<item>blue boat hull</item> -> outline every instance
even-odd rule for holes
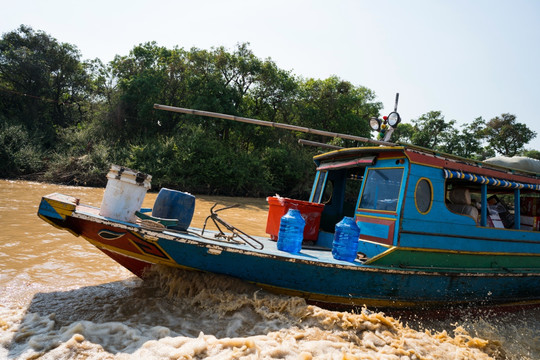
[[[473,303],[482,304],[501,304],[534,301],[540,299],[540,274],[500,274],[443,272],[419,270],[407,270],[368,266],[357,263],[347,263],[343,262],[323,263],[310,258],[309,254],[264,256],[253,251],[240,251],[225,248],[211,251],[205,246],[161,239],[157,242],[172,258],[176,263],[188,268],[227,275],[251,282],[276,292],[301,296],[311,301],[356,305],[369,305],[395,307],[456,305]]]
[[[53,194],[43,198],[38,214],[42,219],[59,228],[65,229],[77,236],[81,236],[119,263],[137,275],[143,277],[146,270],[155,264],[226,275],[244,280],[276,293],[300,296],[311,302],[352,306],[372,306],[388,308],[439,307],[470,305],[505,305],[540,304],[540,269],[508,270],[500,268],[464,270],[432,267],[428,268],[403,268],[359,261],[349,262],[334,259],[329,248],[303,248],[299,254],[292,254],[278,250],[276,242],[266,238],[255,238],[262,247],[252,247],[245,243],[232,242],[213,238],[214,233],[206,232],[202,237],[199,229],[190,229],[186,232],[151,230],[136,223],[124,222],[99,216],[99,209],[79,204],[77,199],[58,194]],[[441,255],[439,250],[432,253],[426,250],[424,256]],[[449,251],[448,256],[471,256]],[[403,250],[387,251],[389,256]]]

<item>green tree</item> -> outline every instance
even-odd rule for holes
[[[528,128],[525,124],[519,123],[516,120],[516,116],[511,114],[506,113],[498,117],[493,118],[486,124],[485,133],[489,145],[498,153],[505,156],[514,156],[523,150],[524,146],[536,137],[537,133]]]
[[[536,150],[524,150],[521,155],[527,157],[528,157],[540,160],[540,151]]]
[[[111,104],[113,108],[111,110],[115,116],[112,117],[113,123],[119,134],[129,135],[133,139],[144,135],[153,137],[159,130],[159,121],[153,117],[153,104],[162,100],[162,94],[169,88],[165,85],[170,85],[167,80],[169,60],[172,52],[163,47],[159,47],[154,41],[137,46],[131,50],[128,56],[116,56],[111,65],[112,74],[117,81],[119,94],[115,103]],[[170,74],[173,79],[179,74]]]
[[[80,61],[80,54],[75,46],[59,42],[45,33],[40,31],[35,32],[32,28],[22,25],[17,30],[5,33],[0,41],[0,88],[3,93],[0,102],[0,114],[5,116],[8,120],[25,126],[27,130],[31,132],[33,139],[42,138],[45,143],[51,146],[55,139],[55,128],[71,126],[83,120],[86,112],[89,86],[89,78],[85,70],[85,64]]]
[[[439,149],[445,145],[455,134],[454,123],[455,125],[455,119],[448,122],[445,121],[444,117],[440,111],[431,111],[422,115],[417,119],[412,120],[414,131],[411,140],[413,144],[427,148],[434,149]]]
[[[482,117],[478,117],[474,121],[462,125],[460,131],[454,128],[447,129],[446,135],[442,137],[446,140],[439,148],[443,151],[455,155],[468,158],[480,157],[483,150],[482,144],[483,144],[485,126],[485,122]]]
[[[395,129],[390,140],[392,142],[408,143],[412,143],[412,138],[415,131],[413,125],[409,123],[400,123]]]
[[[292,123],[294,116],[294,102],[298,99],[299,87],[299,80],[289,71],[279,69],[275,63],[268,58],[262,63],[256,86],[249,91],[249,104],[247,108],[249,115],[255,117],[270,121],[277,122]]]
[[[232,90],[232,98],[234,107],[237,111],[241,110],[245,96],[252,87],[258,82],[263,62],[252,53],[248,46],[250,44],[244,43],[238,44],[236,49],[231,54],[223,47],[214,50],[212,54],[216,69],[221,73],[224,85]]]
[[[244,116],[252,118],[275,122],[290,123],[294,120],[294,104],[297,97],[299,85],[295,77],[289,72],[279,69],[273,61],[267,59],[262,62],[257,75],[256,81],[244,97],[241,113]],[[295,137],[290,133],[283,130],[273,129],[250,125],[241,124],[235,127],[234,140],[242,144],[243,149],[274,147],[278,144],[286,142],[296,143]]]
[[[485,120],[481,117],[477,117],[473,122],[466,124],[462,125],[461,136],[461,150],[458,155],[465,157],[472,157],[475,155],[479,155],[482,151],[482,147],[485,136],[484,137]]]
[[[301,83],[299,98],[297,102],[297,125],[328,131],[348,134],[366,137],[370,137],[369,119],[374,116],[378,116],[383,104],[374,101],[375,95],[372,91],[364,87],[357,87],[348,82],[333,76],[324,80],[309,79]],[[348,141],[342,141],[341,146],[351,146],[354,142]],[[325,138],[318,138],[319,141],[325,141]]]

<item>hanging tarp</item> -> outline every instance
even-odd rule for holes
[[[523,189],[540,190],[540,185],[523,183],[515,182],[486,176],[478,175],[461,171],[444,169],[444,175],[446,179],[459,179],[475,183],[482,184],[499,187],[514,189]]]
[[[332,170],[348,168],[360,166],[369,166],[374,164],[375,159],[374,155],[370,157],[366,157],[351,159],[343,161],[327,162],[320,164],[317,168],[318,171],[325,170]]]
[[[484,160],[484,162],[498,165],[514,169],[522,170],[538,174],[540,174],[540,160],[535,159],[526,157],[518,156],[511,157],[499,156],[500,157],[495,157]]]

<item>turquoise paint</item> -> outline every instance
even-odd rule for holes
[[[365,241],[360,241],[358,245],[358,252],[359,252],[365,255],[369,258],[373,257],[382,253],[387,250],[388,250],[388,247],[376,243]]]
[[[317,188],[317,184],[320,176],[320,171],[317,171],[315,177],[313,184],[311,193],[309,199],[310,202],[314,202],[314,196]]]
[[[388,239],[390,227],[388,226],[389,225],[364,222],[359,221],[357,225],[361,228],[360,229],[361,236],[364,235],[376,237],[384,239]]]
[[[40,204],[39,210],[39,214],[43,215],[44,216],[62,220],[65,218],[61,216],[46,200],[42,200]]]
[[[334,235],[335,234],[323,231],[319,231],[319,233],[317,241],[317,246],[325,247],[328,248],[332,248],[333,237]]]
[[[446,183],[442,169],[413,164],[410,171],[408,188],[405,195],[402,220],[400,224],[399,235],[399,246],[415,248],[476,252],[485,253],[493,252],[502,253],[536,253],[540,251],[539,234],[538,232],[491,228],[477,224],[472,217],[453,213],[447,208],[445,200],[445,189]],[[433,202],[430,211],[426,214],[421,214],[416,207],[414,199],[414,191],[418,180],[423,177],[430,179],[433,186]],[[482,186],[481,190],[486,198],[487,186]],[[481,224],[488,223],[484,216],[481,220]],[[484,203],[483,208],[488,206]]]

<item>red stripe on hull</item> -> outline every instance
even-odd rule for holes
[[[118,228],[113,226],[87,220],[73,219],[79,222],[76,227],[82,230],[80,230],[81,235],[85,237],[104,244],[118,248],[125,251],[142,254],[139,248],[133,244],[133,242],[129,240],[135,238],[135,237],[130,231]],[[108,231],[120,234],[124,234],[113,239],[104,238],[98,234],[102,231]]]

